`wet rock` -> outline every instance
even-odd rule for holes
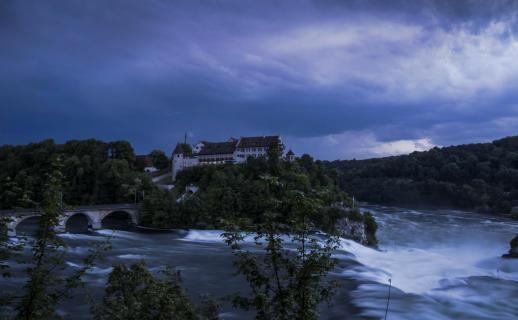
[[[342,237],[346,238],[351,239],[364,245],[368,245],[367,235],[365,231],[365,227],[363,221],[355,221],[349,218],[344,218],[337,221],[337,229],[340,233]]]
[[[517,258],[518,260],[518,234],[510,243],[510,249],[508,253],[503,255],[504,258]]]

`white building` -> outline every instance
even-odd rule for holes
[[[250,157],[266,157],[269,147],[273,144],[282,144],[280,136],[259,136],[257,137],[243,137],[236,139],[232,138],[225,142],[213,142],[201,141],[193,146],[186,144],[178,143],[173,152],[172,159],[172,178],[174,180],[178,172],[186,168],[200,165],[230,163],[244,163]]]

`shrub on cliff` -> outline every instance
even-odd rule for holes
[[[318,208],[310,218],[317,228],[326,231],[331,231],[338,219],[343,218],[343,211],[331,208],[335,206],[346,206],[351,204],[351,199],[339,188],[336,172],[326,169],[320,161],[314,161],[310,156],[306,155],[293,162],[278,161],[273,163],[265,158],[251,158],[244,164],[230,164],[215,166],[200,166],[187,169],[178,173],[175,190],[178,201],[162,200],[156,198],[154,193],[145,201],[142,211],[144,215],[144,223],[156,227],[172,226],[194,228],[222,228],[222,220],[236,216],[249,219],[254,225],[264,222],[264,215],[270,202],[282,203],[292,193],[302,193],[305,197],[313,201]],[[181,197],[187,186],[192,184],[199,186],[199,191],[185,199]],[[290,208],[286,201],[285,204],[278,206],[277,211],[284,220],[287,216]],[[163,192],[156,192],[161,197],[170,199],[171,196]],[[276,182],[268,185],[264,184],[265,179]],[[156,204],[166,208],[156,208]]]
[[[378,242],[376,237],[376,233],[378,226],[375,219],[371,213],[367,211],[363,213],[364,221],[364,225],[365,231],[367,236],[368,244],[372,246],[377,244]]]

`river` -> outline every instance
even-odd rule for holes
[[[414,210],[377,206],[368,206],[363,208],[372,212],[379,225],[378,233],[379,250],[368,248],[349,240],[342,240],[341,247],[335,255],[340,261],[340,267],[331,274],[342,286],[329,309],[323,308],[322,319],[383,319],[387,311],[387,319],[518,319],[518,261],[499,258],[508,250],[508,243],[518,232],[518,222],[502,218],[461,211],[439,209],[433,210]],[[72,268],[77,268],[93,244],[103,242],[106,236],[111,236],[112,248],[86,278],[87,283],[86,292],[78,293],[72,303],[63,304],[62,311],[67,319],[88,319],[90,307],[102,297],[103,287],[113,264],[134,262],[143,258],[154,271],[170,264],[181,271],[184,285],[191,296],[198,300],[201,295],[210,294],[211,298],[219,299],[237,291],[246,292],[246,287],[242,279],[234,276],[231,252],[222,242],[218,230],[192,230],[183,232],[154,234],[105,229],[88,234],[66,233],[61,235],[70,246],[67,264]],[[237,311],[224,302],[221,317],[225,319],[251,319],[251,314]],[[24,278],[2,279],[2,287],[10,290],[21,286]],[[387,310],[387,300],[389,289],[389,278],[391,282],[389,306]],[[15,273],[21,267],[14,266]]]

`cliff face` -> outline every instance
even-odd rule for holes
[[[367,235],[365,231],[365,227],[363,221],[354,221],[348,218],[343,218],[345,219],[340,219],[337,223],[337,229],[340,233],[342,237],[346,238],[351,239],[364,245],[368,245]]]
[[[372,215],[368,212],[360,213],[359,211],[353,210],[354,211],[349,211],[346,218],[343,218],[337,221],[336,228],[339,232],[342,237],[346,238],[351,239],[363,245],[370,246],[376,246],[377,242],[376,235],[377,225]]]
[[[510,249],[508,253],[503,255],[504,258],[518,258],[518,234],[510,243]]]

